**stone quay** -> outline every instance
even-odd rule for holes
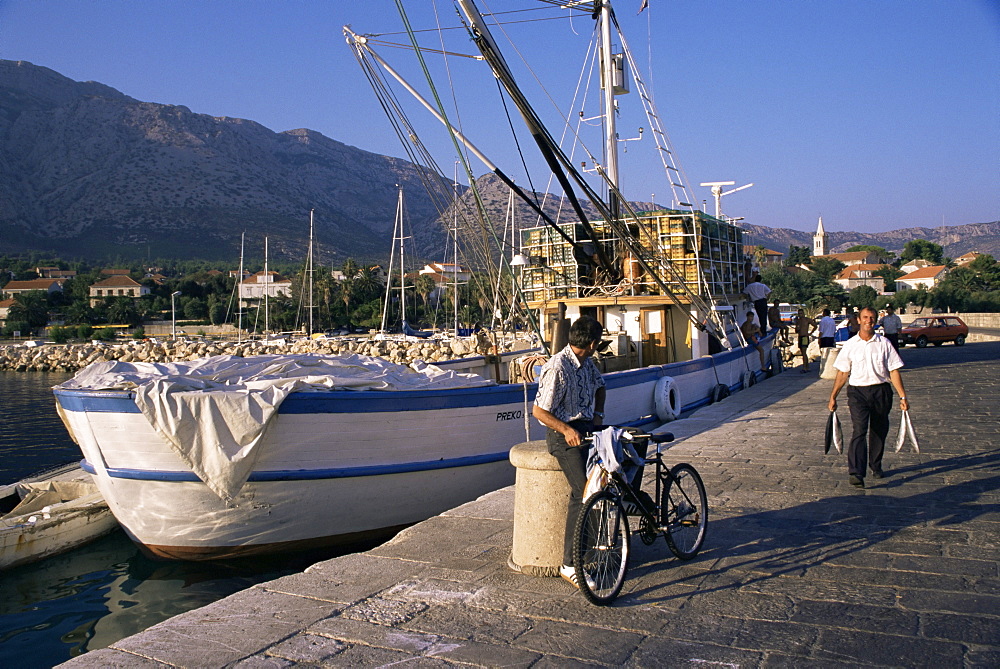
[[[631,570],[621,597],[610,607],[593,607],[564,580],[517,574],[508,567],[513,531],[514,489],[508,487],[407,529],[379,548],[318,563],[301,573],[256,586],[64,663],[68,667],[217,667],[372,666],[411,662],[419,666],[637,666],[998,667],[1000,656],[1000,342],[903,350],[905,383],[921,451],[886,449],[886,477],[858,490],[848,484],[844,455],[822,453],[830,381],[795,372],[781,374],[670,425],[677,438],[666,455],[668,463],[689,462],[701,472],[709,492],[711,515],[704,549],[689,563],[674,559],[662,539],[650,547],[633,537]],[[889,442],[894,444],[899,408],[893,410]],[[839,410],[848,430],[846,397]]]

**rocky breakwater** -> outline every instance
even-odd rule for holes
[[[203,340],[194,341],[180,340],[146,340],[122,343],[46,344],[36,346],[10,345],[0,347],[0,371],[51,371],[74,372],[95,362],[112,360],[159,363],[192,360],[219,355],[246,357],[269,354],[332,354],[353,353],[383,358],[398,364],[408,364],[416,360],[434,363],[444,360],[482,355],[493,352],[493,344],[484,339],[473,340],[453,339],[410,341],[355,339],[344,338],[311,340],[226,342]],[[511,350],[509,344],[497,343],[498,353]]]

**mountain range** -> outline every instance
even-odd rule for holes
[[[424,188],[424,182],[451,193],[451,182],[403,159],[368,152],[304,128],[276,133],[253,121],[194,113],[184,106],[142,102],[101,83],[74,81],[50,69],[22,61],[0,60],[0,255],[36,251],[69,259],[158,258],[231,260],[239,257],[241,233],[247,233],[247,244],[259,244],[266,234],[272,259],[300,260],[308,248],[309,210],[315,210],[315,237],[319,263],[338,264],[348,257],[383,260],[391,253],[398,184],[405,190],[407,218],[419,257],[443,259],[451,213],[440,212]],[[835,251],[857,244],[873,244],[898,252],[908,240],[923,238],[941,245],[952,258],[974,249],[1000,257],[1000,221],[966,225],[904,229],[881,233],[830,232],[831,248]],[[786,253],[790,244],[811,247],[811,233],[748,224],[749,242]],[[481,180],[493,224],[502,227],[507,207],[506,188],[489,175]],[[519,222],[534,226],[536,218],[523,204],[513,214]],[[552,211],[559,206],[559,198],[550,198]]]

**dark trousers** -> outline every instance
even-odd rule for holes
[[[870,386],[848,386],[848,400],[853,430],[847,453],[849,474],[864,478],[868,467],[873,471],[881,471],[885,441],[890,427],[889,416],[892,405],[893,394],[889,382]]]
[[[573,544],[575,529],[582,507],[582,497],[586,482],[586,462],[588,450],[586,446],[580,447],[570,447],[561,433],[552,429],[547,429],[546,442],[548,451],[558,461],[571,489],[564,536],[564,565],[574,565]],[[569,424],[582,434],[591,433],[592,425],[588,422],[576,421]]]
[[[900,335],[897,333],[893,333],[891,334],[885,334],[885,338],[890,342],[894,349],[898,350],[899,348],[898,340]]]
[[[754,308],[758,316],[762,333],[766,334],[768,332],[767,309],[768,311],[767,299],[765,298],[753,302]]]

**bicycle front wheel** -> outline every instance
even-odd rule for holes
[[[663,485],[660,510],[661,520],[667,543],[673,553],[679,558],[685,560],[693,558],[701,548],[707,530],[708,514],[707,494],[703,483],[697,471],[690,464],[677,464],[670,472]]]
[[[585,503],[578,519],[574,537],[575,553],[575,567],[579,588],[587,599],[596,605],[607,605],[616,598],[623,585],[628,565],[630,532],[626,513],[618,497],[606,490],[590,497]]]

